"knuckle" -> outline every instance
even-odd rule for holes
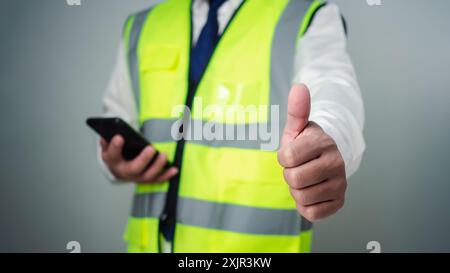
[[[343,199],[345,199],[345,196],[347,188],[347,182],[344,180],[341,184],[340,182],[340,186],[338,190],[338,198]]]
[[[341,181],[337,180],[334,180],[330,181],[330,186],[329,186],[332,192],[336,194],[335,195],[339,194],[342,190],[343,189],[343,185],[342,185]]]
[[[304,209],[301,205],[297,204],[296,207],[296,209],[298,213],[299,214],[304,217],[306,218],[305,215]]]
[[[155,156],[156,152],[156,151],[152,146],[149,150],[147,157],[149,159],[151,159]]]
[[[291,176],[290,171],[292,170],[284,168],[283,171],[283,176],[285,181],[289,184],[290,184]]]
[[[310,121],[306,127],[304,129],[301,134],[303,136],[315,135],[317,132],[316,127],[317,127],[315,123]]]
[[[286,167],[293,166],[295,165],[295,154],[294,150],[290,147],[286,147],[279,151],[279,158],[280,164]]]
[[[165,163],[168,162],[161,157],[157,162],[157,164],[154,164],[154,172],[158,175],[160,175],[164,173],[163,171],[164,169]]]
[[[324,133],[321,127],[314,123],[312,127],[311,125],[311,130],[314,134],[315,135],[323,135]]]
[[[283,171],[284,178],[287,183],[292,187],[295,188],[299,188],[301,184],[300,177],[299,173],[298,175],[298,170],[294,169],[286,169],[286,167]]]
[[[345,169],[343,160],[338,150],[331,150],[333,151],[328,150],[322,154],[323,158],[323,163],[322,167],[324,171],[329,171],[334,173],[341,172]]]
[[[332,161],[335,168],[340,169],[344,168],[344,161],[341,155],[336,146],[333,152],[332,152],[330,156]]]
[[[309,126],[304,130],[305,134],[303,135],[308,136],[317,141],[318,140],[323,140],[323,136],[325,135],[321,127],[319,126],[315,123],[310,123],[310,126]]]
[[[320,219],[319,211],[316,207],[312,206],[314,207],[308,207],[306,208],[303,216],[308,220],[311,222],[315,222]]]
[[[142,160],[144,161],[149,159],[153,157],[155,152],[155,149],[153,147],[149,146],[150,147],[147,147],[143,150],[142,155]]]
[[[101,155],[101,157],[104,162],[108,162],[109,160],[109,156],[107,152],[102,152]]]
[[[340,199],[344,197],[345,195],[347,184],[345,180],[337,180],[335,181],[330,181],[330,188],[331,194],[334,198],[335,199]]]
[[[335,162],[336,157],[334,153],[332,152],[324,152],[322,156],[323,156],[323,163],[324,169],[329,170],[334,168],[336,164],[336,160]]]
[[[311,203],[311,196],[307,193],[303,192],[305,191],[300,191],[297,197],[297,202],[301,205],[303,206],[308,205]]]
[[[342,191],[345,195],[346,189],[347,191],[348,184],[346,179],[343,179],[342,186]]]
[[[163,164],[164,163],[167,161],[167,155],[163,153],[163,154],[160,155],[160,160]]]
[[[278,163],[282,166],[284,165],[283,162],[284,164],[283,159],[283,152],[284,148],[280,148],[277,153],[277,159]]]
[[[322,135],[321,133],[320,141],[322,145],[322,149],[325,150],[333,150],[337,149],[337,146],[333,139],[329,136],[327,134],[323,133]]]

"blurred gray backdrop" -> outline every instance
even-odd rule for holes
[[[129,210],[132,191],[132,186],[113,186],[105,179],[96,162],[94,134],[84,126],[85,117],[101,113],[101,99],[114,64],[123,22],[127,15],[150,5],[157,1],[145,0],[82,0],[82,6],[68,6],[65,0],[0,0],[0,161],[0,252],[66,252],[67,241],[80,241],[83,252],[124,252],[122,233]],[[314,252],[368,252],[365,247],[369,241],[379,241],[383,252],[450,252],[450,106],[450,15],[450,0],[382,0],[382,6],[371,6],[364,0],[337,1],[349,25],[349,50],[357,70],[366,106],[366,129],[367,150],[360,170],[350,179],[346,206],[340,213],[316,225]]]

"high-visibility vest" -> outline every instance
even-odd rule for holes
[[[293,62],[298,42],[308,27],[315,11],[324,4],[319,1],[295,0],[244,0],[231,19],[223,33],[199,83],[189,83],[189,60],[192,43],[191,0],[169,0],[129,17],[123,30],[128,54],[129,71],[138,109],[139,124],[143,133],[159,151],[166,153],[171,161],[175,160],[179,141],[175,140],[171,132],[172,126],[181,116],[174,116],[173,109],[182,104],[191,107],[191,119],[201,124],[227,124],[246,129],[254,125],[279,126],[280,136],[286,119],[287,98],[293,76]],[[277,147],[270,149],[262,149],[263,138],[242,140],[237,138],[223,140],[202,138],[184,141],[181,155],[179,183],[175,190],[176,208],[175,234],[172,247],[174,252],[309,252],[312,238],[312,224],[298,214],[295,203],[283,178],[282,169],[277,161]],[[125,233],[125,238],[130,252],[158,252],[160,239],[159,225],[167,200],[170,183],[137,185],[131,213]],[[204,111],[210,104],[228,109],[232,106],[258,106],[256,115],[247,114],[239,121]],[[279,105],[279,119],[272,123],[270,105]],[[192,101],[202,101],[199,106]]]

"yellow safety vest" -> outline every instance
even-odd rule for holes
[[[232,124],[245,130],[254,125],[278,126],[281,133],[286,117],[287,98],[293,75],[293,62],[297,43],[307,28],[315,11],[324,4],[319,1],[295,0],[244,0],[225,29],[206,69],[199,83],[189,83],[189,59],[192,40],[191,35],[191,0],[169,0],[129,17],[124,28],[124,34],[127,45],[130,76],[137,104],[141,129],[143,133],[159,151],[166,153],[173,162],[181,145],[171,135],[172,125],[182,116],[173,116],[173,109],[178,105],[188,105],[191,109],[191,119],[202,124]],[[176,220],[173,252],[310,252],[312,225],[298,214],[277,160],[277,147],[269,150],[260,149],[264,140],[258,138],[250,140],[229,139],[223,140],[199,139],[185,140],[182,147],[180,173],[178,188],[172,189],[176,198]],[[159,226],[169,194],[170,183],[148,185],[137,185],[132,210],[125,233],[125,238],[130,252],[158,252],[160,235]],[[242,120],[233,119],[233,111],[225,117],[204,111],[211,104],[227,109],[231,106],[258,106],[257,115],[246,114]],[[270,121],[271,105],[279,105],[280,121]]]

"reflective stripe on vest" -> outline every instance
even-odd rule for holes
[[[295,252],[310,250],[311,224],[299,216],[282,175],[282,170],[276,160],[276,149],[260,149],[266,140],[259,136],[255,139],[240,140],[239,132],[248,132],[252,126],[278,127],[280,135],[286,118],[287,97],[293,75],[293,63],[297,41],[306,30],[314,13],[322,3],[318,1],[294,0],[267,1],[263,0],[246,0],[241,9],[230,24],[213,56],[196,93],[207,105],[217,103],[235,103],[237,97],[243,105],[279,105],[280,120],[270,120],[270,107],[265,116],[247,117],[245,123],[236,125],[236,138],[232,140],[188,140],[186,144],[180,184],[175,242],[175,251],[185,252],[198,251],[226,252],[230,251]],[[139,111],[139,119],[143,133],[158,149],[173,159],[176,143],[171,134],[171,128],[178,118],[171,116],[171,107],[184,103],[187,87],[190,38],[190,0],[170,0],[129,18],[125,26],[131,79]],[[157,252],[157,223],[164,204],[167,187],[167,183],[154,185],[138,185],[131,214],[125,237],[134,250]],[[222,121],[210,116],[199,120],[193,115],[193,120],[201,126],[206,123],[223,125]],[[225,88],[231,99],[221,102],[216,93],[220,88]],[[252,20],[257,20],[262,24],[252,24]]]
[[[311,226],[310,222],[306,221],[298,222],[298,212],[295,210],[260,208],[213,202],[188,198],[180,198],[180,210],[178,211],[177,220],[179,223],[208,228],[253,234],[268,235],[298,235],[299,231],[309,230]],[[133,203],[131,216],[137,218],[159,217],[161,215],[166,194],[163,192],[152,192],[154,193],[140,194],[136,195]],[[250,222],[242,221],[250,217],[255,221]],[[209,215],[214,215],[214,218],[206,217]],[[152,203],[152,207],[147,205]]]

